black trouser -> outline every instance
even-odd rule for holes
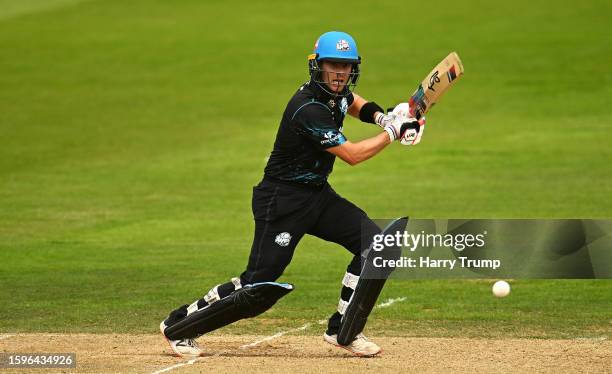
[[[324,240],[340,244],[351,252],[354,256],[346,271],[357,276],[361,273],[360,255],[364,245],[369,245],[369,241],[363,240],[381,231],[378,226],[368,218],[365,212],[352,203],[338,195],[328,184],[316,188],[265,179],[253,189],[252,207],[255,223],[255,233],[246,270],[240,276],[241,285],[277,280],[290,262],[297,244],[305,234],[311,234]],[[340,312],[335,312],[329,320],[327,334],[336,334],[340,326],[341,316]],[[231,281],[217,286],[218,296],[222,299],[234,291],[234,285]],[[171,313],[170,321],[186,316],[186,305]],[[341,299],[348,303],[353,291],[350,287],[342,286]]]
[[[370,235],[381,230],[367,216],[365,212],[352,203],[340,196],[327,184],[319,188],[313,188],[291,185],[264,179],[258,186],[254,187],[252,204],[255,223],[255,233],[247,268],[240,276],[241,282],[245,284],[267,281],[273,281],[280,277],[292,258],[296,246],[305,233],[342,245],[354,255],[346,270],[353,275],[360,275],[361,267],[362,235]],[[330,319],[328,326],[328,334],[335,334],[339,328],[341,316],[337,311]],[[352,293],[351,288],[343,287],[342,299],[348,301]],[[369,232],[362,232],[363,228]]]

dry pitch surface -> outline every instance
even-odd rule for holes
[[[248,348],[241,347],[261,340],[262,336],[229,336],[217,335],[201,338],[200,343],[206,350],[205,356],[192,360],[172,356],[166,343],[160,335],[96,334],[18,334],[0,336],[0,352],[77,352],[77,368],[63,371],[52,369],[36,369],[35,372],[124,373],[139,373],[254,372],[277,373],[304,372],[323,372],[354,373],[372,370],[376,372],[546,372],[583,372],[596,373],[612,372],[612,342],[602,339],[550,340],[510,339],[424,338],[398,338],[388,337],[375,339],[385,350],[381,356],[367,359],[354,357],[343,350],[324,343],[320,337],[308,336],[285,336],[262,342]],[[19,370],[0,369],[0,372],[27,372],[27,369]]]

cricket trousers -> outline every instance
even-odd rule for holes
[[[368,247],[372,237],[381,231],[362,209],[338,195],[327,182],[322,186],[315,187],[265,178],[253,188],[252,207],[255,224],[254,236],[246,269],[239,277],[214,287],[197,303],[205,305],[228,296],[238,288],[248,284],[276,281],[290,263],[297,245],[305,234],[309,234],[344,247],[353,255],[342,280],[342,288],[337,310],[330,318],[328,323],[327,334],[337,334],[343,314],[355,289],[361,270],[361,253]],[[183,305],[171,313],[166,323],[169,325],[186,316],[188,305]],[[317,276],[316,269],[313,269],[313,277]]]
[[[354,255],[346,270],[353,282],[348,281],[345,274],[338,310],[329,318],[327,334],[336,334],[339,328],[342,315],[356,285],[356,281],[361,271],[361,252],[370,244],[368,239],[381,230],[371,221],[365,212],[349,201],[339,195],[326,183],[320,187],[312,187],[278,181],[265,177],[263,181],[253,188],[252,206],[255,223],[255,232],[247,267],[240,277],[241,283],[246,284],[268,281],[274,281],[280,277],[292,258],[296,246],[306,233],[330,242],[337,243]]]

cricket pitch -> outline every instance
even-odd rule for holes
[[[36,369],[41,372],[116,373],[192,373],[208,371],[233,373],[240,372],[274,373],[311,372],[355,373],[368,371],[383,372],[479,372],[483,373],[526,372],[607,372],[612,364],[612,342],[604,338],[598,339],[550,340],[536,339],[429,338],[383,337],[372,339],[383,347],[383,354],[374,358],[358,358],[341,349],[328,345],[318,336],[303,336],[287,335],[245,348],[240,347],[261,340],[263,336],[235,335],[213,335],[200,338],[199,342],[206,354],[194,360],[174,357],[163,338],[158,334],[4,334],[0,342],[0,351],[5,352],[76,352],[78,366],[74,369]],[[28,369],[15,370],[3,369],[2,372],[27,372]]]

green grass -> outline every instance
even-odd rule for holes
[[[609,36],[612,5],[609,1],[557,2],[554,6],[524,1],[505,4],[476,2],[426,4],[358,1],[338,7],[329,4],[237,1],[230,4],[195,1],[100,1],[0,2],[0,306],[0,331],[151,332],[171,307],[187,302],[242,271],[248,255],[253,226],[250,208],[251,186],[258,183],[285,104],[298,85],[307,79],[305,58],[319,33],[332,29],[348,30],[358,41],[364,69],[357,92],[386,106],[405,100],[429,69],[451,50],[459,51],[467,74],[431,113],[423,142],[412,150],[394,144],[374,159],[353,168],[338,162],[330,181],[337,191],[379,219],[407,214],[414,217],[535,218],[612,218],[611,122],[612,73],[605,62],[612,60],[612,41]],[[487,281],[430,281],[392,281],[382,297],[407,296],[407,301],[376,312],[369,329],[391,335],[442,336],[529,336],[546,337],[611,336],[612,283],[608,281],[516,281],[510,298],[494,299]],[[296,290],[262,318],[242,322],[225,330],[233,333],[266,332],[324,318],[336,307],[339,282],[350,256],[337,246],[306,237],[282,279],[296,283]],[[376,128],[349,118],[344,128],[353,141],[377,133]]]

